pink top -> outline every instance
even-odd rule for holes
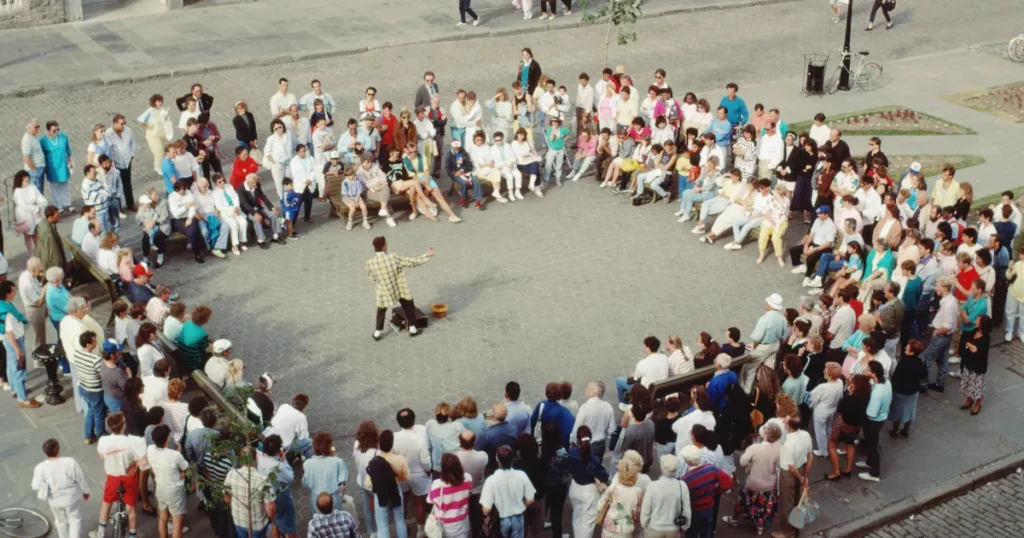
[[[590,135],[586,141],[582,136],[577,139],[577,151],[582,153],[586,157],[595,157],[598,139],[599,138],[592,135]]]
[[[472,476],[465,472],[463,482],[456,486],[451,486],[438,479],[433,481],[429,494],[429,502],[433,504],[436,516],[441,523],[452,523],[462,521],[468,517],[469,505],[469,498],[473,488]]]

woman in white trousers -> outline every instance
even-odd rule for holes
[[[597,524],[597,516],[601,494],[609,479],[607,471],[603,466],[600,459],[592,453],[590,444],[591,432],[588,426],[580,426],[576,433],[576,444],[570,448],[568,455],[568,463],[572,479],[568,495],[572,508],[573,538],[592,538]]]
[[[272,135],[268,136],[264,151],[264,166],[270,170],[279,199],[283,197],[283,180],[287,176],[289,168],[289,161],[294,153],[295,141],[291,134],[287,132],[284,124],[280,119],[276,119],[271,122]]]
[[[828,440],[831,434],[833,418],[843,392],[842,371],[841,364],[834,362],[827,362],[825,368],[825,382],[817,385],[810,393],[810,406],[813,412],[814,434],[817,447],[813,454],[822,457],[828,456]]]
[[[89,499],[90,491],[81,468],[77,461],[71,458],[60,457],[60,446],[57,440],[49,439],[43,443],[43,450],[48,458],[35,467],[31,487],[47,500],[53,513],[54,522],[59,538],[77,538],[81,536],[82,522],[81,503]]]
[[[229,228],[230,237],[232,244],[232,252],[236,255],[240,255],[240,250],[246,250],[248,222],[245,216],[240,209],[240,201],[237,194],[222,176],[218,176],[213,194],[215,207],[221,220],[226,223]]]

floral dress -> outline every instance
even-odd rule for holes
[[[611,502],[602,524],[603,536],[610,538],[630,538],[638,524],[643,494],[643,490],[636,485],[628,486],[620,484],[608,488],[605,493],[605,497],[599,506],[606,502]]]

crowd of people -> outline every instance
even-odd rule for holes
[[[86,152],[81,209],[69,239],[113,278],[124,298],[114,304],[115,326],[109,337],[64,282],[69,258],[55,223],[72,208],[68,183],[74,166],[69,141],[53,120],[40,140],[40,123],[31,121],[22,144],[26,169],[15,174],[15,226],[31,256],[18,280],[0,282],[0,310],[6,354],[5,383],[23,408],[39,406],[26,392],[26,328],[32,328],[36,347],[46,344],[47,320],[57,329],[89,444],[96,443],[108,475],[96,536],[103,536],[118,486],[123,486],[134,536],[136,501],[144,513],[158,513],[160,536],[188,532],[185,471],[191,467],[228,490],[226,497],[203,494],[205,511],[218,537],[298,533],[291,483],[300,479],[314,505],[309,537],[355,537],[361,524],[373,538],[406,537],[405,513],[415,514],[417,536],[542,536],[548,526],[560,538],[567,500],[575,537],[632,535],[710,537],[719,523],[746,524],[779,537],[796,535],[787,517],[809,486],[813,457],[830,459],[829,480],[841,480],[859,466],[862,481],[881,479],[880,433],[890,421],[892,438],[909,437],[920,393],[945,390],[948,377],[959,377],[964,410],[981,412],[992,332],[1005,323],[1005,340],[1024,336],[1024,257],[1019,230],[1022,216],[1011,193],[973,219],[973,190],[947,165],[930,190],[918,162],[896,180],[877,137],[863,159],[855,158],[843,137],[820,113],[807,134],[789,131],[778,110],[758,104],[750,111],[732,83],[715,109],[691,92],[678,101],[660,68],[644,95],[623,68],[605,69],[595,84],[582,72],[573,99],[524,48],[510,93],[503,87],[482,104],[473,91],[458,90],[451,106],[444,109],[434,74],[427,72],[410,108],[380,102],[372,86],[338,136],[332,127],[341,107],[314,79],[311,92],[296,100],[283,77],[270,101],[270,134],[263,140],[247,103],[235,102],[236,157],[229,174],[221,167],[219,130],[211,119],[214,99],[197,84],[175,103],[182,113],[176,130],[158,94],[138,120],[164,185],[134,199],[131,176],[136,143],[123,115],[115,115],[111,129],[96,125]],[[204,395],[183,401],[188,374],[200,368],[220,391],[230,392],[248,381],[228,339],[211,338],[206,328],[214,311],[205,304],[189,310],[153,278],[172,232],[185,234],[195,258],[246,250],[249,225],[262,248],[298,235],[300,209],[309,223],[313,201],[325,198],[328,182],[341,180],[339,207],[346,205],[349,229],[358,210],[369,228],[368,201],[394,227],[399,197],[409,202],[408,218],[436,219],[440,211],[460,223],[439,186],[443,169],[458,188],[458,205],[484,208],[486,184],[494,201],[508,204],[587,176],[640,205],[679,199],[678,217],[708,246],[733,233],[724,250],[740,250],[754,231],[762,264],[770,253],[802,278],[807,293],[790,309],[779,294],[771,294],[746,343],[734,326],[721,339],[702,331],[691,346],[677,335],[643,339],[643,358],[629,375],[615,380],[621,417],[605,399],[605,383],[590,380],[583,404],[573,401],[571,383],[549,383],[535,408],[522,403],[518,383],[508,383],[501,402],[484,413],[474,397],[437,405],[426,422],[408,407],[397,412],[395,425],[360,423],[351,463],[338,458],[330,432],[309,430],[306,393],[276,406],[271,375],[258,377],[246,409],[266,438],[250,455],[255,467],[237,469],[205,448],[219,436],[217,415]],[[76,467],[51,439],[32,484],[50,501],[58,527],[77,537],[82,515],[77,504],[89,492]],[[651,397],[656,384],[702,367],[714,367],[710,381],[674,395]],[[136,212],[144,260],[119,244],[123,211]],[[268,170],[280,203],[276,208],[261,188],[260,167]],[[252,471],[273,482],[249,499]],[[789,224],[808,229],[797,244],[785,245]],[[722,493],[736,491],[736,501],[722,513]],[[361,515],[344,496],[359,491]]]

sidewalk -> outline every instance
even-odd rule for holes
[[[246,66],[268,65],[328,57],[344,56],[369,50],[404,45],[514,35],[582,26],[582,10],[565,17],[561,15],[552,22],[539,20],[539,6],[534,5],[535,19],[525,22],[506,0],[477,0],[473,6],[482,19],[481,27],[456,27],[458,12],[454,0],[437,3],[398,0],[390,2],[348,3],[342,11],[326,0],[270,1],[189,9],[134,17],[108,22],[85,22],[0,32],[0,49],[5,53],[0,65],[0,97],[86,85],[123,83],[177,75],[195,74]],[[727,9],[807,0],[649,0],[643,4],[643,18],[654,18],[668,14]]]

